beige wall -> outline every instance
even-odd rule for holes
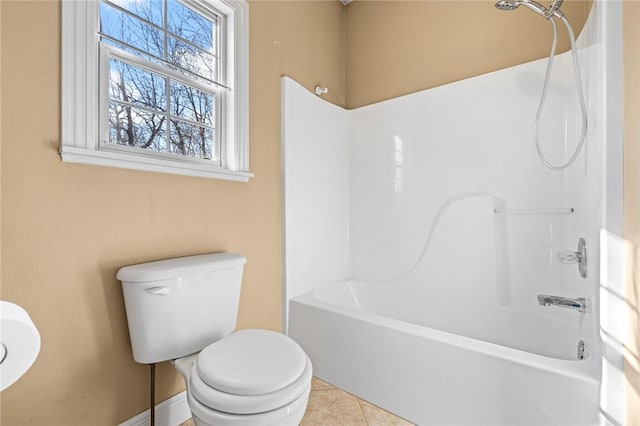
[[[248,256],[238,326],[281,329],[280,75],[289,74],[310,89],[318,80],[330,87],[330,98],[339,103],[344,99],[343,58],[343,7],[338,1],[293,3],[252,2],[250,7],[251,55],[251,168],[256,177],[247,184],[61,163],[57,150],[60,144],[60,3],[56,1],[1,1],[2,81],[2,249],[2,297],[26,307],[42,335],[42,350],[33,368],[16,384],[2,393],[2,425],[114,425],[148,408],[148,369],[132,362],[121,292],[114,273],[123,265],[160,258],[221,250],[240,252]],[[182,389],[179,378],[166,363],[159,368],[157,399],[162,400]]]
[[[627,259],[627,276],[626,300],[629,308],[631,327],[626,346],[624,367],[626,380],[626,398],[627,414],[625,424],[632,425],[640,425],[640,262],[640,96],[640,25],[640,1],[625,1],[623,6],[624,60],[625,125],[624,136],[624,237],[628,244]]]
[[[353,108],[504,68],[548,56],[552,38],[552,29],[547,21],[524,7],[511,12],[502,12],[494,9],[495,0],[455,1],[379,1],[357,0],[346,7],[346,67],[347,107]],[[573,26],[577,37],[584,24],[591,4],[590,0],[565,1],[562,8]],[[559,51],[565,51],[569,46],[566,34],[560,28]]]

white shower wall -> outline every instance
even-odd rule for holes
[[[537,293],[595,298],[597,270],[592,262],[587,281],[579,277],[576,265],[560,264],[557,253],[575,250],[579,238],[584,236],[597,253],[598,227],[585,227],[601,199],[593,188],[601,169],[591,155],[598,149],[588,142],[574,165],[563,173],[545,169],[537,158],[533,136],[533,124],[547,61],[541,60],[349,111],[340,109],[311,94],[290,79],[283,77],[285,193],[286,301],[325,282],[349,278],[372,281],[390,280],[404,275],[419,263],[438,262],[464,267],[467,253],[464,243],[455,248],[435,245],[436,238],[425,248],[430,232],[449,234],[451,241],[472,241],[477,235],[445,218],[457,213],[451,208],[442,208],[455,200],[472,210],[488,204],[468,201],[475,196],[489,196],[493,201],[494,252],[486,254],[486,261],[495,264],[494,274],[467,282],[456,282],[457,292],[481,286],[488,292],[497,293],[498,303],[537,309]],[[557,57],[541,129],[542,146],[552,162],[559,163],[572,154],[580,130],[570,54]],[[427,281],[443,281],[421,267]],[[591,117],[597,116],[597,103],[590,99]],[[582,50],[583,62],[589,61],[586,49]],[[477,210],[475,214],[483,217],[488,212]],[[443,219],[434,225],[437,214]],[[567,316],[552,310],[551,315]]]
[[[349,112],[312,95],[290,78],[282,77],[282,146],[284,216],[284,265],[285,283],[283,294],[283,330],[287,329],[288,300],[312,290],[325,283],[346,277],[349,272],[349,184],[350,174],[349,149],[350,123]]]
[[[353,111],[351,205],[351,237],[352,275],[359,278],[380,279],[397,277],[416,263],[438,209],[449,199],[465,194],[490,194],[501,201],[499,208],[525,213],[527,222],[547,229],[566,217],[557,210],[576,208],[566,196],[585,175],[584,153],[578,160],[571,173],[547,171],[538,161],[533,141],[533,123],[545,69],[545,60],[531,63],[470,79],[358,109]],[[564,112],[574,110],[565,106],[563,95],[548,99],[541,140],[550,156],[554,155],[554,146],[575,145],[577,129],[575,118]],[[568,62],[565,54],[556,61],[557,72],[551,88],[552,93],[569,92],[572,85],[560,80],[569,73],[560,71]],[[572,249],[578,241],[556,242],[562,250]],[[558,227],[554,232],[564,231],[565,227]]]

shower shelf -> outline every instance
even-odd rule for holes
[[[497,214],[514,215],[556,215],[571,214],[575,213],[575,208],[570,207],[568,208],[543,208],[521,209],[517,209],[495,208],[493,212]]]

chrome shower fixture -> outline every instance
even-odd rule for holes
[[[577,251],[562,252],[558,253],[558,259],[560,263],[567,264],[577,264],[579,272],[581,278],[586,278],[587,276],[588,259],[587,256],[587,246],[585,238],[579,238],[577,247]]]
[[[549,12],[554,12],[558,10],[559,10],[562,5],[564,0],[554,0],[549,9],[551,11]]]
[[[520,6],[524,6],[529,9],[549,19],[554,16],[560,17],[564,15],[559,9],[563,2],[563,0],[555,0],[548,9],[536,1],[530,0],[518,0],[514,1],[508,0],[500,0],[494,5],[497,9],[505,11],[510,11],[514,10]]]
[[[495,7],[501,10],[508,11],[514,10],[520,6],[524,6],[528,8],[541,15],[545,16],[548,11],[545,7],[538,3],[532,0],[518,0],[514,1],[506,0],[501,0],[495,4]]]
[[[558,296],[541,294],[537,296],[538,302],[541,306],[555,306],[577,310],[577,311],[582,313],[586,313],[586,307],[587,303],[586,298],[582,297],[574,298],[570,298]]]
[[[496,8],[501,10],[508,11],[514,10],[517,7],[514,2],[506,0],[500,0],[502,1],[498,1],[495,5]]]
[[[327,87],[324,87],[319,84],[318,84],[314,87],[314,91],[317,96],[320,96],[324,94],[327,94],[329,90]]]

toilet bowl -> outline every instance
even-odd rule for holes
[[[176,360],[172,363],[185,380],[189,405],[197,425],[241,425],[245,426],[288,425],[298,425],[302,418],[309,398],[312,369],[310,360],[295,342],[281,334],[265,330],[246,329],[236,332],[225,338],[208,346],[199,353]]]
[[[299,424],[305,412],[311,387],[312,365],[308,357],[296,342],[284,335],[268,330],[248,329],[232,332],[235,327],[243,268],[246,259],[242,256],[229,253],[216,253],[153,262],[125,267],[119,270],[117,277],[122,283],[134,361],[147,364],[169,360],[183,377],[187,388],[187,400],[196,425],[286,426]]]

